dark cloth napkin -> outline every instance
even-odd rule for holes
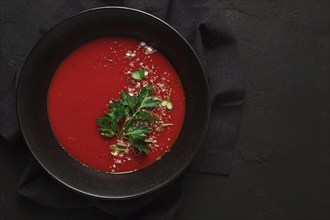
[[[191,1],[168,0],[158,1],[145,0],[141,1],[130,0],[124,1],[107,1],[103,0],[87,1],[77,1],[67,0],[62,2],[61,7],[52,9],[48,19],[40,26],[40,37],[56,23],[74,14],[93,7],[112,5],[123,6],[139,9],[150,13],[166,21],[182,34],[194,48],[202,63],[208,78],[212,103],[211,117],[206,137],[200,149],[188,170],[204,173],[230,175],[234,147],[238,132],[241,116],[244,97],[244,79],[239,62],[236,41],[228,25],[213,2],[195,0]],[[99,208],[114,218],[127,219],[171,219],[180,205],[183,191],[182,186],[182,176],[174,182],[158,191],[139,198],[119,201],[108,201],[94,199],[80,195],[67,189],[55,181],[45,172],[31,155],[27,153],[31,158],[22,176],[18,192],[21,195],[41,204],[55,208],[68,209],[79,209],[93,206]],[[7,147],[20,137],[20,133],[16,113],[16,88],[19,71],[15,74],[9,72],[10,68],[6,68],[8,61],[1,59],[1,74],[12,75],[11,85],[7,85],[6,93],[0,93],[0,135],[3,145]]]

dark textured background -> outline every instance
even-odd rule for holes
[[[240,134],[236,148],[231,177],[216,176],[186,172],[184,184],[185,190],[183,203],[175,219],[329,219],[330,181],[329,174],[329,145],[330,120],[329,115],[330,61],[330,1],[246,1],[218,1],[218,8],[227,19],[237,38],[240,50],[241,60],[247,81],[247,96]],[[59,5],[61,1],[20,1],[0,0],[0,50],[0,65],[8,61],[11,67],[0,66],[0,87],[5,88],[13,75],[39,37],[38,31],[42,20],[46,19],[51,9]],[[2,157],[4,151],[10,155],[11,148],[0,148],[0,219],[66,219],[70,219],[70,209],[60,215],[56,210],[44,207],[36,209],[29,201],[19,198],[16,193],[17,185],[11,184],[19,182],[20,174],[7,176],[6,174],[15,168],[4,167],[2,161],[11,159]],[[81,217],[87,212],[99,211],[92,209],[87,209],[81,212]]]

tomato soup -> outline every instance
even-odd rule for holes
[[[79,47],[66,57],[58,67],[52,79],[48,92],[48,115],[51,127],[55,136],[62,147],[70,156],[82,164],[95,170],[112,173],[122,173],[135,171],[146,167],[157,161],[168,151],[175,142],[180,132],[183,123],[185,111],[185,100],[183,88],[175,69],[167,59],[158,51],[145,43],[131,38],[109,37],[91,41]],[[137,97],[143,88],[152,88],[152,98],[157,101],[157,106],[144,109],[156,120],[146,121],[142,119],[136,122],[134,126],[144,126],[148,128],[148,132],[143,143],[148,153],[139,151],[134,145],[134,137],[121,139],[115,135],[108,137],[102,133],[96,119],[103,117],[106,113],[111,114],[111,101],[121,100],[123,91],[131,97]],[[132,115],[123,118],[119,121],[117,131],[125,124],[125,120],[132,118]],[[120,150],[114,152],[114,146],[119,146]],[[137,113],[138,109],[133,109],[131,114]],[[125,110],[129,111],[127,105]]]

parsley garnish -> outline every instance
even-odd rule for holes
[[[124,91],[121,92],[121,97],[119,100],[115,100],[111,99],[109,107],[110,112],[105,112],[103,117],[96,119],[98,126],[99,132],[100,130],[102,136],[109,137],[113,137],[115,136],[119,139],[124,139],[128,141],[140,152],[149,153],[149,151],[146,146],[147,144],[146,139],[150,131],[148,127],[138,122],[145,121],[158,121],[159,119],[153,116],[148,110],[154,108],[160,104],[160,101],[153,97],[153,92],[152,85],[148,87],[142,87],[137,96],[132,96],[128,94]],[[113,147],[114,150],[118,151],[117,147]],[[144,68],[140,68],[140,70],[144,72]]]
[[[171,100],[170,101],[171,89],[168,95],[167,99],[166,99],[161,102],[161,106],[165,107],[165,105],[167,109],[170,110],[174,107],[173,106]]]
[[[139,70],[132,73],[132,78],[136,80],[143,80],[141,79],[145,78],[145,69],[142,67],[140,67]]]

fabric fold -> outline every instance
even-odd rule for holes
[[[16,102],[16,88],[18,75],[17,72],[16,72],[11,80],[8,91],[7,92],[3,97],[0,97],[0,138],[9,143],[14,143],[21,135],[17,117]]]
[[[26,197],[38,203],[49,207],[65,209],[80,208],[90,207],[91,205],[89,201],[83,196],[66,188],[59,183],[43,170],[39,163],[33,158],[32,158],[26,168],[22,176],[21,180],[19,184],[18,193],[22,196]]]

